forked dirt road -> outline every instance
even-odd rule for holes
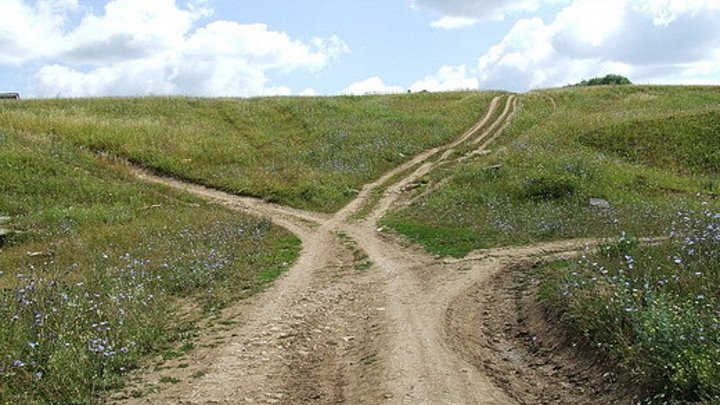
[[[139,177],[208,198],[233,209],[265,216],[296,234],[303,242],[302,254],[292,268],[261,294],[227,309],[220,319],[208,327],[187,357],[166,362],[159,370],[141,370],[127,395],[117,395],[112,402],[127,404],[480,404],[569,403],[575,393],[544,397],[541,392],[556,383],[563,384],[564,374],[532,374],[538,381],[523,385],[516,369],[531,368],[531,356],[520,359],[515,368],[502,366],[503,348],[483,341],[505,344],[502,336],[488,336],[488,325],[473,314],[489,313],[481,304],[485,289],[512,263],[537,260],[540,256],[578,251],[587,241],[569,241],[538,246],[477,252],[462,260],[441,260],[377,228],[377,220],[406,196],[405,189],[438,166],[483,151],[502,131],[518,105],[515,95],[497,96],[481,121],[453,142],[427,151],[365,186],[356,199],[334,215],[307,212],[232,195],[136,170]],[[365,204],[374,204],[364,219],[353,219]],[[380,187],[386,189],[381,199],[373,203],[371,196]],[[511,349],[518,359],[523,349]],[[500,312],[490,316],[499,319],[506,315]]]

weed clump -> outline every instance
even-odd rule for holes
[[[554,200],[570,196],[575,193],[577,188],[572,180],[564,177],[557,178],[549,177],[540,177],[538,178],[531,178],[525,179],[522,185],[520,196],[525,199],[534,200]]]

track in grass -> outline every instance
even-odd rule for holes
[[[462,150],[461,156],[481,152],[501,132],[516,106],[512,94],[494,99],[485,118],[455,141],[420,154],[363,188],[355,199],[334,215],[310,213],[231,195],[137,171],[144,178],[209,198],[229,207],[267,217],[295,233],[303,242],[303,252],[293,267],[261,295],[230,308],[209,328],[186,358],[165,362],[159,370],[146,370],[137,374],[138,383],[113,399],[116,403],[139,404],[331,404],[344,403],[383,404],[506,404],[523,403],[522,398],[497,384],[497,378],[472,361],[475,355],[460,343],[481,332],[468,325],[457,329],[454,314],[482,311],[464,298],[478,284],[487,282],[512,262],[559,252],[572,252],[582,248],[586,241],[522,248],[487,251],[464,261],[437,259],[417,247],[406,247],[393,235],[377,230],[377,220],[404,197],[403,190]],[[386,190],[362,221],[353,219],[380,186]],[[497,116],[497,108],[504,101],[504,112]]]

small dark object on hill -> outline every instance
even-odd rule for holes
[[[611,85],[631,85],[632,83],[629,79],[623,76],[614,74],[609,74],[605,76],[593,78],[589,80],[583,80],[579,83],[573,86],[588,86]]]
[[[6,93],[0,93],[0,99],[16,99],[16,100],[20,99],[20,97],[19,93],[13,92],[8,92]]]

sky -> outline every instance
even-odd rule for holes
[[[520,92],[569,84],[611,73],[625,75],[637,84],[720,84],[720,0],[201,0],[0,0],[0,91],[16,91],[26,98],[172,95],[214,97],[248,97],[266,95],[320,95],[386,93],[427,90],[494,89]]]

